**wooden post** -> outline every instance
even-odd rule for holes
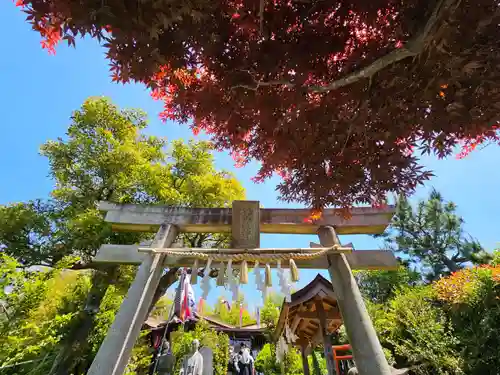
[[[324,348],[324,353],[326,361],[327,367],[328,375],[335,375],[335,362],[334,364],[332,345],[330,340],[328,336],[326,314],[323,305],[322,301],[320,299],[316,299],[315,302],[316,310],[319,320],[320,330]]]
[[[101,346],[89,370],[87,375],[123,375],[133,347],[139,335],[141,327],[145,321],[148,310],[163,272],[165,255],[161,254],[147,254],[139,268],[135,278],[120,309]],[[151,246],[160,248],[165,247],[170,247],[176,238],[178,231],[175,226],[163,224],[159,229]]]
[[[351,269],[345,255],[341,254],[328,256],[329,264],[329,270],[334,290],[337,296],[338,303],[345,325],[347,334],[352,347],[353,355],[356,365],[360,375],[390,375],[391,371],[386,359],[380,343],[365,306],[363,299],[356,282],[352,274]],[[325,226],[318,230],[319,239],[322,246],[332,246],[340,243],[333,227]]]
[[[310,371],[309,366],[307,352],[306,353],[307,346],[306,344],[302,344],[301,347],[301,351],[303,366],[303,371],[304,375],[310,375]]]

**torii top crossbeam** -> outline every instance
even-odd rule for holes
[[[127,231],[156,232],[159,226],[166,222],[178,226],[181,232],[196,233],[230,233],[233,221],[233,211],[236,206],[259,204],[254,201],[233,201],[233,208],[186,208],[163,205],[150,206],[131,204],[118,204],[103,202],[99,203],[99,210],[107,212],[105,220],[111,223],[115,231]],[[352,216],[349,220],[344,220],[336,209],[325,209],[321,218],[313,223],[308,223],[307,220],[311,213],[310,209],[288,209],[260,208],[260,233],[290,234],[316,234],[319,226],[332,226],[336,228],[337,234],[378,234],[383,232],[388,225],[395,211],[394,205],[383,208],[359,207],[353,208],[351,212]]]

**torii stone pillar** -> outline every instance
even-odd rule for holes
[[[358,370],[360,375],[391,375],[391,371],[364,303],[362,296],[345,255],[341,254],[333,254],[328,257],[329,265],[329,271],[333,287],[336,294],[339,307],[345,326],[348,337],[352,347],[353,355]],[[326,247],[341,244],[333,227],[329,226],[319,227],[318,234],[321,245]]]
[[[150,254],[146,255],[126,296],[115,319],[106,336],[89,370],[87,375],[122,375],[126,367],[134,345],[144,322],[155,291],[159,283],[164,268],[165,254]],[[163,224],[159,229],[151,246],[156,248],[171,247],[178,233],[176,226]]]

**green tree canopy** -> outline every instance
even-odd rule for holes
[[[463,227],[464,220],[457,212],[457,206],[452,202],[446,202],[438,191],[432,190],[427,200],[421,200],[414,207],[405,196],[398,200],[396,212],[388,231],[381,236],[386,240],[386,245],[402,256],[407,257],[410,263],[419,267],[429,281],[435,280],[441,276],[457,271],[469,263],[479,264],[488,262],[489,255],[476,240],[467,235]]]
[[[465,374],[480,375],[484,374],[491,375],[498,373],[500,366],[500,358],[497,351],[500,346],[500,337],[498,333],[500,329],[500,264],[466,268],[459,271],[434,283],[433,287],[437,295],[437,300],[443,304],[442,308],[448,316],[453,327],[453,331],[460,344],[457,349],[463,359]]]
[[[421,279],[421,275],[417,272],[401,264],[397,270],[379,270],[355,271],[354,274],[360,289],[364,297],[370,301],[376,303],[385,303],[394,296],[397,291],[405,287],[417,285]]]
[[[269,332],[274,332],[280,315],[280,311],[283,304],[284,297],[282,294],[274,292],[269,292],[267,296],[266,300],[263,307],[261,311],[261,321],[262,325],[266,327]]]
[[[239,297],[237,301],[233,303],[229,303],[229,309],[227,303],[225,302],[225,298],[219,298],[214,307],[211,316],[224,322],[234,326],[239,326],[240,322],[240,305],[243,309],[242,316],[242,324],[246,325],[255,323],[255,319],[251,315],[248,310],[248,306],[244,299],[244,296],[240,293]]]
[[[47,374],[57,354],[57,346],[60,341],[68,332],[75,321],[75,317],[83,306],[90,284],[89,271],[76,272],[62,269],[68,265],[62,262],[50,270],[33,272],[19,269],[20,264],[12,258],[4,254],[0,254],[0,273],[3,277],[0,287],[0,299],[4,308],[3,315],[0,311],[0,366],[14,374],[27,374],[31,370],[35,374]]]
[[[140,110],[120,109],[105,98],[90,98],[72,115],[67,137],[45,143],[41,149],[41,154],[47,157],[55,184],[51,199],[20,203],[0,207],[0,248],[24,265],[54,265],[66,255],[78,255],[88,262],[102,243],[132,243],[140,239],[137,234],[111,232],[110,226],[102,220],[102,214],[95,208],[98,201],[105,200],[121,203],[159,203],[191,207],[228,207],[234,199],[244,199],[244,188],[229,172],[216,170],[210,144],[202,141],[185,143],[180,140],[170,142],[153,136],[146,136],[142,132],[147,125],[146,115]],[[209,235],[198,235],[188,240],[199,242],[210,240]]]
[[[54,179],[55,186],[49,199],[12,204],[0,207],[0,248],[4,253],[13,257],[23,267],[38,265],[54,266],[67,256],[78,256],[82,262],[73,264],[72,268],[87,268],[100,245],[104,243],[127,244],[134,243],[150,237],[133,233],[113,233],[109,224],[104,222],[102,213],[97,210],[97,203],[102,200],[123,203],[159,203],[190,207],[228,207],[234,199],[244,199],[244,189],[231,173],[215,169],[211,145],[207,142],[168,141],[142,133],[148,124],[144,111],[129,109],[120,109],[107,98],[89,98],[72,116],[66,137],[44,143],[40,152],[49,159],[50,176]],[[87,345],[92,333],[110,282],[120,279],[132,280],[133,271],[128,267],[110,267],[92,272],[91,287],[83,308],[75,319],[79,322],[74,325],[61,343],[61,353],[51,374],[67,374],[73,367],[77,358],[89,362],[93,354],[92,348]],[[193,247],[218,245],[228,240],[226,235],[195,234],[182,237]],[[155,295],[155,303],[177,279],[177,269],[171,269],[163,276]]]

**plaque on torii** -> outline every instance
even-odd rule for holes
[[[233,257],[235,264],[241,261],[271,257],[283,259],[280,263],[285,267],[295,259],[297,268],[328,269],[351,344],[359,373],[369,375],[390,375],[390,370],[352,273],[350,269],[397,269],[397,262],[392,252],[385,250],[354,250],[350,247],[343,247],[338,240],[337,234],[373,234],[382,233],[389,223],[394,212],[393,206],[380,209],[365,207],[352,209],[350,219],[345,221],[336,209],[326,209],[319,220],[310,223],[308,209],[261,209],[258,201],[234,201],[231,208],[186,208],[166,206],[150,206],[101,202],[99,208],[106,213],[105,220],[111,224],[114,231],[157,232],[151,246],[106,244],[100,248],[93,261],[97,263],[130,264],[140,265],[135,279],[116,317],[89,370],[88,375],[122,375],[128,362],[132,350],[165,267],[190,267],[193,263],[194,254],[207,257]],[[182,248],[172,247],[178,233],[231,233],[231,249]],[[318,234],[321,244],[312,243],[310,248],[260,248],[260,233],[295,234]],[[270,262],[269,266],[276,267],[276,262]],[[329,369],[329,375],[333,375],[333,369]]]

